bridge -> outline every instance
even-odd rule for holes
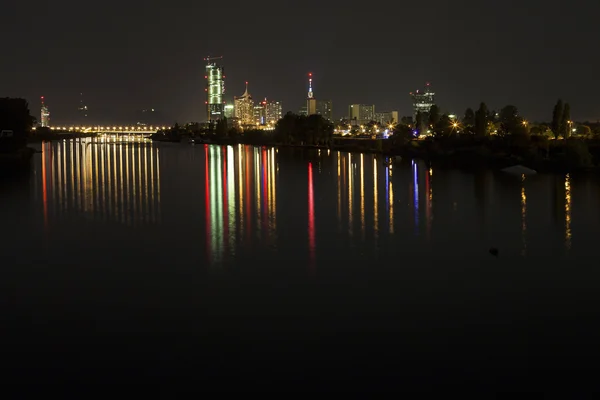
[[[96,133],[101,134],[107,133],[110,134],[153,134],[160,130],[164,130],[170,128],[165,126],[115,126],[54,126],[50,127],[50,131],[65,132]]]

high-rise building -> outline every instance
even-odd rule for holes
[[[324,118],[328,120],[332,121],[332,101],[330,100],[317,100],[316,105],[316,114],[320,115]]]
[[[254,103],[252,97],[248,91],[248,82],[246,82],[246,87],[245,91],[242,95],[238,97],[234,97],[234,113],[235,117],[239,119],[241,125],[246,125],[255,124],[254,115]]]
[[[49,127],[50,125],[50,113],[48,107],[45,105],[44,96],[41,96],[41,114],[40,123],[41,127]]]
[[[428,114],[431,108],[435,103],[435,93],[431,90],[430,83],[426,83],[426,88],[424,92],[420,92],[419,90],[410,93],[413,101],[413,108],[414,118],[416,118],[417,113]]]
[[[229,119],[234,118],[235,116],[234,110],[235,110],[234,104],[226,104],[224,108],[224,116]]]
[[[283,117],[282,112],[282,103],[277,101],[267,101],[266,106],[266,122],[269,124],[274,124],[278,121]]]
[[[384,124],[397,123],[399,122],[398,117],[398,111],[392,111],[388,112],[381,112],[375,113],[375,117],[374,121],[375,121],[380,124]]]
[[[253,117],[254,121],[253,122],[257,125],[265,125],[267,124],[266,115],[266,107],[267,103],[266,98],[264,101],[260,102],[253,107]]]
[[[207,88],[206,86],[207,98],[206,102],[207,108],[207,120],[211,122],[219,120],[224,117],[224,105],[223,96],[225,92],[225,86],[224,81],[225,77],[223,73],[223,67],[217,64],[214,60],[221,59],[223,57],[218,57],[214,58],[206,58],[207,63],[206,68],[206,72]]]
[[[307,100],[307,114],[308,116],[312,115],[317,114],[317,102],[314,96],[312,85],[312,73],[308,73],[309,79],[309,84]]]
[[[354,104],[349,106],[348,118],[352,123],[356,125],[365,124],[371,121],[375,120],[375,105]]]

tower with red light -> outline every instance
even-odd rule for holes
[[[312,115],[317,114],[317,102],[315,98],[314,99],[313,87],[312,83],[313,79],[312,73],[308,73],[308,85],[309,83],[307,102],[307,108],[306,106],[308,116]]]
[[[41,127],[49,127],[50,125],[50,113],[48,108],[45,103],[45,99],[42,95],[40,99],[41,101],[40,124]]]

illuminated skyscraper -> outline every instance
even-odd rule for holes
[[[258,125],[266,125],[267,122],[266,117],[266,107],[267,103],[266,98],[264,101],[260,102],[254,106],[253,110],[254,114],[254,123]]]
[[[207,108],[207,121],[211,122],[219,120],[223,118],[225,105],[223,100],[223,96],[225,92],[225,86],[224,81],[225,77],[223,73],[223,67],[212,61],[223,58],[221,57],[217,57],[215,58],[206,58],[205,61],[207,61],[206,70],[207,88],[206,86],[207,98],[206,102]]]
[[[224,116],[229,119],[235,117],[234,109],[234,104],[226,104],[224,108]]]
[[[49,127],[50,125],[50,115],[48,107],[45,104],[44,100],[44,96],[41,96],[41,114],[40,123],[41,127]]]
[[[241,125],[246,125],[255,124],[254,113],[254,105],[252,97],[248,91],[248,82],[246,82],[246,87],[245,91],[243,95],[238,97],[234,97],[234,109],[235,117],[239,119]]]
[[[411,92],[410,94],[413,100],[413,109],[415,120],[417,113],[428,114],[431,108],[435,103],[435,93],[432,91],[429,83],[427,83],[426,88],[424,92],[417,91],[413,93]]]
[[[282,118],[282,103],[277,101],[278,102],[272,101],[267,101],[266,108],[266,117],[267,123],[272,124],[274,124]]]

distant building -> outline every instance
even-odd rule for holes
[[[229,119],[234,118],[235,116],[235,108],[234,104],[226,104],[224,108],[224,116]]]
[[[205,61],[207,61],[205,78],[207,82],[206,90],[207,96],[206,104],[207,108],[207,121],[209,122],[218,121],[224,117],[224,105],[223,96],[225,91],[223,67],[212,61],[218,58],[206,58]]]
[[[238,97],[234,97],[234,113],[235,117],[239,119],[241,125],[246,125],[255,124],[254,115],[254,103],[252,97],[248,91],[248,82],[246,82],[246,86],[245,91],[242,95]]]
[[[41,98],[41,109],[40,126],[43,127],[49,127],[50,125],[50,113],[48,108],[45,104],[44,97],[43,95]]]
[[[365,124],[371,121],[375,120],[375,105],[354,104],[349,106],[348,118],[352,124],[358,125]]]
[[[267,101],[266,106],[266,122],[269,124],[274,124],[278,121],[283,117],[282,112],[282,103],[277,101]]]
[[[267,124],[266,113],[266,105],[267,103],[265,99],[264,101],[260,102],[253,107],[253,119],[255,124],[258,125],[265,125]]]
[[[308,112],[307,107],[306,105],[300,108],[298,112],[298,115],[303,116],[308,116]]]
[[[388,112],[381,112],[375,113],[375,118],[374,120],[380,124],[384,124],[397,123],[399,122],[398,116],[398,112],[396,111],[392,111]]]
[[[317,100],[316,105],[316,114],[320,115],[324,118],[330,121],[332,121],[333,120],[332,115],[332,101],[330,100]]]
[[[413,101],[413,116],[416,118],[417,113],[428,114],[431,108],[435,103],[435,93],[432,91],[429,83],[427,83],[426,88],[424,92],[417,91],[413,93],[410,93]]]

